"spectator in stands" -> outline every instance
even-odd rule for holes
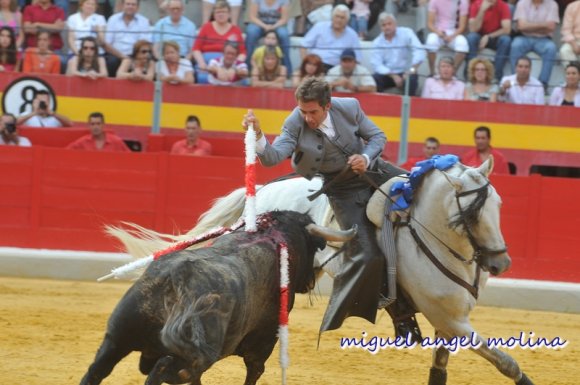
[[[468,65],[468,82],[465,87],[465,100],[480,101],[485,101],[496,102],[499,88],[496,84],[493,84],[494,68],[489,60],[482,58],[473,58]]]
[[[515,37],[511,45],[510,60],[512,68],[512,72],[515,72],[518,59],[532,51],[538,54],[542,60],[542,67],[539,78],[540,82],[547,87],[551,74],[557,50],[556,44],[552,41],[552,35],[559,21],[558,6],[554,0],[521,0],[517,2],[514,18],[517,28],[521,35]]]
[[[261,46],[255,49],[251,57],[251,66],[252,68],[256,66],[262,62],[265,51],[268,47],[274,47],[279,57],[283,58],[284,55],[279,45],[278,39],[275,30],[271,30],[266,32],[264,36],[264,45]]]
[[[184,11],[184,4],[183,0],[169,0],[167,8],[169,11],[169,15],[159,20],[155,25],[153,31],[153,41],[156,58],[162,56],[161,49],[161,44],[165,41],[173,41],[177,43],[179,48],[179,55],[183,58],[191,59],[191,52],[194,42],[194,37],[196,34],[196,25],[189,19],[183,15]]]
[[[149,20],[138,12],[139,8],[139,0],[122,0],[123,11],[112,15],[107,22],[105,42],[106,59],[109,77],[115,77],[118,68],[122,60],[128,57],[131,53],[136,42],[140,40],[152,41],[150,32],[151,30]]]
[[[476,0],[471,4],[468,25],[469,32],[467,36],[467,40],[469,45],[469,52],[467,56],[468,63],[477,56],[479,51],[488,48],[496,50],[494,62],[495,68],[495,78],[499,81],[503,76],[504,67],[509,55],[511,40],[511,15],[509,7],[507,3],[501,0]]]
[[[319,55],[322,59],[326,71],[335,66],[340,64],[340,56],[343,50],[347,48],[353,48],[357,57],[357,61],[361,62],[360,43],[357,33],[352,28],[347,25],[350,17],[350,12],[347,6],[342,3],[333,8],[331,21],[322,21],[315,24],[308,32],[302,40],[301,55],[303,58],[307,52]]]
[[[120,137],[110,132],[105,132],[104,127],[105,122],[104,115],[100,112],[92,112],[88,118],[88,123],[90,130],[90,134],[85,135],[71,143],[66,147],[67,149],[78,150],[100,151],[115,152],[128,152],[131,150]]]
[[[249,73],[246,63],[237,59],[239,52],[239,48],[237,44],[233,42],[226,42],[224,46],[223,55],[219,58],[210,60],[208,67],[209,76],[208,80],[210,84],[219,85],[245,85],[245,81],[248,77]]]
[[[201,124],[199,118],[194,115],[187,116],[185,130],[186,138],[178,141],[174,143],[170,153],[180,155],[205,156],[210,156],[212,152],[212,148],[210,143],[200,138],[200,134],[202,130]]]
[[[446,46],[455,51],[455,59],[454,61],[456,70],[460,67],[469,49],[468,41],[463,34],[466,29],[469,4],[468,0],[429,0],[428,27],[431,32],[427,36],[425,47],[428,51],[429,66],[430,72],[433,75],[435,65],[437,52],[442,46]]]
[[[23,27],[25,34],[25,43],[27,48],[37,47],[37,36],[39,31],[44,30],[49,32],[50,48],[58,52],[63,46],[63,41],[60,34],[64,30],[66,17],[63,9],[52,4],[50,0],[38,0],[24,9],[23,18]]]
[[[559,87],[555,87],[551,95],[549,104],[555,106],[571,106],[580,107],[580,62],[572,62],[566,66],[565,73],[566,79],[565,84]]]
[[[287,27],[288,19],[288,0],[250,0],[249,11],[249,22],[246,27],[246,46],[248,57],[252,55],[260,38],[267,32],[272,30],[276,32],[281,47],[284,55],[283,62],[289,73],[292,71],[290,59],[290,39]]]
[[[361,64],[357,63],[355,53],[353,49],[348,48],[342,51],[340,64],[330,69],[327,74],[326,79],[333,91],[342,92],[376,92],[377,87],[374,79],[369,70]]]
[[[14,115],[8,113],[0,116],[0,145],[11,145],[25,147],[30,147],[31,143],[29,139],[25,137],[20,136],[18,130],[16,123],[16,119]]]
[[[319,55],[313,54],[307,54],[303,59],[300,68],[295,71],[293,75],[292,83],[293,87],[297,87],[305,78],[313,77],[317,77],[324,78],[325,74],[325,69],[322,60]]]
[[[567,5],[564,15],[562,27],[560,32],[561,34],[562,45],[560,49],[560,57],[563,66],[567,66],[569,62],[576,61],[580,61],[580,1],[577,0]]]
[[[417,69],[425,59],[425,52],[420,42],[415,34],[410,28],[397,26],[397,21],[394,15],[384,12],[379,15],[379,23],[382,33],[377,36],[373,41],[371,55],[371,63],[374,73],[373,75],[377,85],[377,91],[382,92],[394,87],[403,90],[406,77],[409,76],[409,94],[415,96],[418,85]]]
[[[194,79],[194,71],[190,60],[184,58],[180,58],[179,51],[180,53],[180,48],[177,42],[171,41],[164,41],[162,45],[162,50],[163,58],[159,64],[159,71],[157,75],[161,81],[174,85],[185,84],[192,84]]]
[[[14,30],[10,27],[4,26],[0,28],[0,72],[16,72],[19,70],[21,61],[21,55],[16,46]]]
[[[464,100],[465,84],[454,77],[455,68],[453,59],[450,57],[443,57],[439,59],[438,68],[438,76],[428,78],[425,82],[421,96],[425,98],[456,100]]]
[[[153,61],[152,48],[153,47],[151,42],[144,40],[139,40],[134,44],[132,54],[127,58],[123,59],[118,69],[116,76],[119,79],[126,79],[134,81],[153,81],[155,74],[155,62]]]
[[[229,13],[231,13],[231,23],[236,26],[238,25],[240,16],[240,12],[242,5],[243,0],[223,0],[228,6]],[[215,6],[219,0],[202,0],[202,24],[206,23],[211,20],[211,16],[216,16],[212,13],[215,9]]]
[[[331,21],[332,9],[335,0],[294,0],[300,3],[301,16],[296,18],[295,26],[295,34],[298,36],[303,36],[311,29],[312,25],[322,22]]]
[[[424,145],[422,150],[423,152],[423,156],[411,157],[404,163],[398,166],[406,170],[410,170],[419,162],[424,160],[429,159],[433,156],[439,153],[440,144],[438,139],[434,137],[429,137],[425,139]]]
[[[509,175],[509,170],[508,163],[504,155],[499,151],[491,147],[490,143],[491,139],[491,132],[489,128],[485,126],[478,126],[474,132],[474,136],[475,148],[467,152],[461,156],[461,161],[464,165],[472,167],[478,167],[492,155],[494,163],[492,174],[500,174]]]
[[[70,76],[77,76],[87,78],[94,80],[107,76],[107,70],[105,60],[104,58],[98,55],[98,44],[96,38],[89,36],[81,39],[80,53],[72,58],[68,61],[66,74]]]
[[[2,16],[0,22],[0,27],[10,27],[16,37],[15,40],[15,44],[18,48],[22,47],[24,40],[24,34],[22,26],[22,15],[19,10],[18,6],[18,2],[15,0],[0,0],[0,13]]]
[[[239,50],[238,61],[246,61],[246,50],[243,37],[242,32],[238,26],[231,23],[230,18],[231,11],[228,2],[224,0],[216,0],[213,10],[213,20],[203,24],[195,41],[193,48],[193,56],[199,71],[206,71],[208,62],[212,58],[221,56],[225,43],[229,41],[238,43]]]
[[[349,24],[353,30],[355,30],[358,34],[360,39],[363,40],[367,38],[368,32],[368,27],[370,15],[370,4],[372,0],[344,0],[345,3],[350,7],[351,13]]]
[[[79,12],[71,15],[67,18],[69,52],[74,55],[79,55],[81,52],[81,39],[90,36],[97,39],[99,46],[105,41],[105,35],[106,21],[104,16],[96,13],[97,5],[96,0],[79,0]],[[104,49],[99,47],[99,54],[103,55]]]
[[[33,127],[44,127],[48,128],[65,127],[73,126],[71,120],[67,117],[52,110],[50,96],[48,92],[44,90],[39,90],[36,94],[32,102],[32,111],[29,113],[18,117],[16,124]]]
[[[252,86],[256,87],[277,88],[282,88],[284,87],[287,74],[287,70],[283,64],[280,56],[276,49],[278,47],[267,46],[262,57],[262,61],[257,63],[258,64],[251,69],[252,79]]]
[[[537,79],[531,76],[531,61],[528,57],[524,56],[517,60],[516,69],[516,74],[507,76],[501,79],[499,93],[501,100],[511,103],[520,104],[530,104],[545,105],[544,90],[542,83]]]
[[[25,49],[22,71],[24,73],[60,74],[61,70],[61,62],[59,56],[50,50],[50,32],[42,30],[37,33],[36,44],[38,46]]]

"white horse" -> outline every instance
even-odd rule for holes
[[[477,295],[484,287],[490,272],[497,276],[509,268],[510,261],[499,225],[501,199],[487,178],[493,167],[493,158],[476,169],[457,164],[444,172],[436,170],[427,173],[414,195],[413,202],[407,213],[409,226],[401,226],[396,230],[397,268],[397,281],[408,294],[417,310],[422,313],[435,329],[435,337],[455,342],[462,337],[476,346],[469,348],[490,362],[503,374],[519,385],[533,385],[512,357],[498,349],[489,347],[486,340],[477,334],[469,322],[469,314],[476,304]],[[245,189],[239,189],[217,200],[212,208],[201,217],[197,226],[183,236],[169,236],[138,228],[132,234],[119,229],[112,229],[112,234],[118,237],[134,256],[145,256],[178,240],[189,239],[219,225],[231,225],[243,215]],[[321,187],[321,180],[290,179],[262,186],[257,192],[258,212],[279,209],[286,209],[309,213],[317,224],[328,226],[329,206],[327,198],[323,195],[311,202],[305,198]],[[446,368],[450,352],[444,345],[434,349],[429,381],[429,385],[445,385],[447,378]],[[332,276],[339,271],[341,258],[335,258],[325,263],[334,250],[328,247],[325,253],[317,256],[317,263]],[[376,192],[367,210],[370,219],[378,226],[382,225],[382,209],[371,205],[384,204],[386,198]],[[435,261],[429,262],[428,253]],[[460,256],[472,256],[463,260]],[[452,278],[445,276],[444,269]]]

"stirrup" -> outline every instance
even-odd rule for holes
[[[395,302],[396,298],[386,297],[381,294],[379,294],[379,298],[377,306],[377,309],[385,309]]]
[[[397,337],[407,338],[410,333],[411,335],[410,340],[420,345],[423,340],[423,338],[418,324],[415,317],[413,315],[412,317],[406,318],[395,323],[394,324],[395,332]]]

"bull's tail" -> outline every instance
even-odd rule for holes
[[[195,300],[188,295],[180,295],[178,301],[171,307],[168,318],[161,332],[161,339],[165,347],[172,352],[190,360],[196,361],[198,365],[204,365],[204,361],[210,365],[219,359],[225,328],[228,320],[223,319],[223,314],[220,308],[220,296],[216,294],[207,294]]]
[[[188,240],[218,226],[230,226],[236,222],[242,215],[244,207],[245,189],[240,188],[233,191],[229,194],[216,200],[210,209],[204,213],[199,217],[197,225],[186,233],[181,235],[175,235],[159,233],[132,223],[123,223],[124,228],[120,228],[115,226],[106,226],[105,231],[110,235],[116,238],[123,244],[126,251],[132,256],[136,258],[141,258],[149,255],[159,250],[167,248],[177,242]]]

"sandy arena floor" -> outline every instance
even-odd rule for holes
[[[128,283],[112,282],[104,283],[0,278],[0,385],[55,385],[78,384],[92,360],[101,342],[109,314],[128,287]],[[289,385],[306,384],[405,385],[426,384],[432,351],[419,348],[403,350],[384,350],[375,355],[357,349],[341,350],[338,342],[341,336],[360,337],[362,331],[384,337],[393,335],[391,324],[386,314],[379,319],[378,325],[372,325],[359,319],[349,319],[341,330],[324,334],[317,350],[318,329],[327,298],[312,296],[314,304],[310,305],[308,296],[299,296],[290,318],[290,367],[287,374]],[[552,339],[557,336],[570,342],[566,347],[556,351],[543,348],[533,350],[517,348],[509,351],[535,384],[558,385],[575,385],[579,383],[576,371],[580,362],[580,314],[566,314],[491,308],[477,308],[472,315],[473,325],[484,336],[506,337],[532,331],[538,336]],[[469,351],[461,351],[450,359],[448,384],[483,385],[514,384],[497,372],[490,364]],[[231,357],[218,363],[203,376],[204,385],[224,384],[229,385],[242,384],[245,373],[243,363],[239,357]],[[138,354],[132,354],[120,363],[102,384],[129,385],[143,384],[145,377],[138,372]],[[266,372],[258,384],[273,385],[281,383],[277,348],[267,363]],[[430,335],[432,330],[421,317],[420,322],[425,335]]]

